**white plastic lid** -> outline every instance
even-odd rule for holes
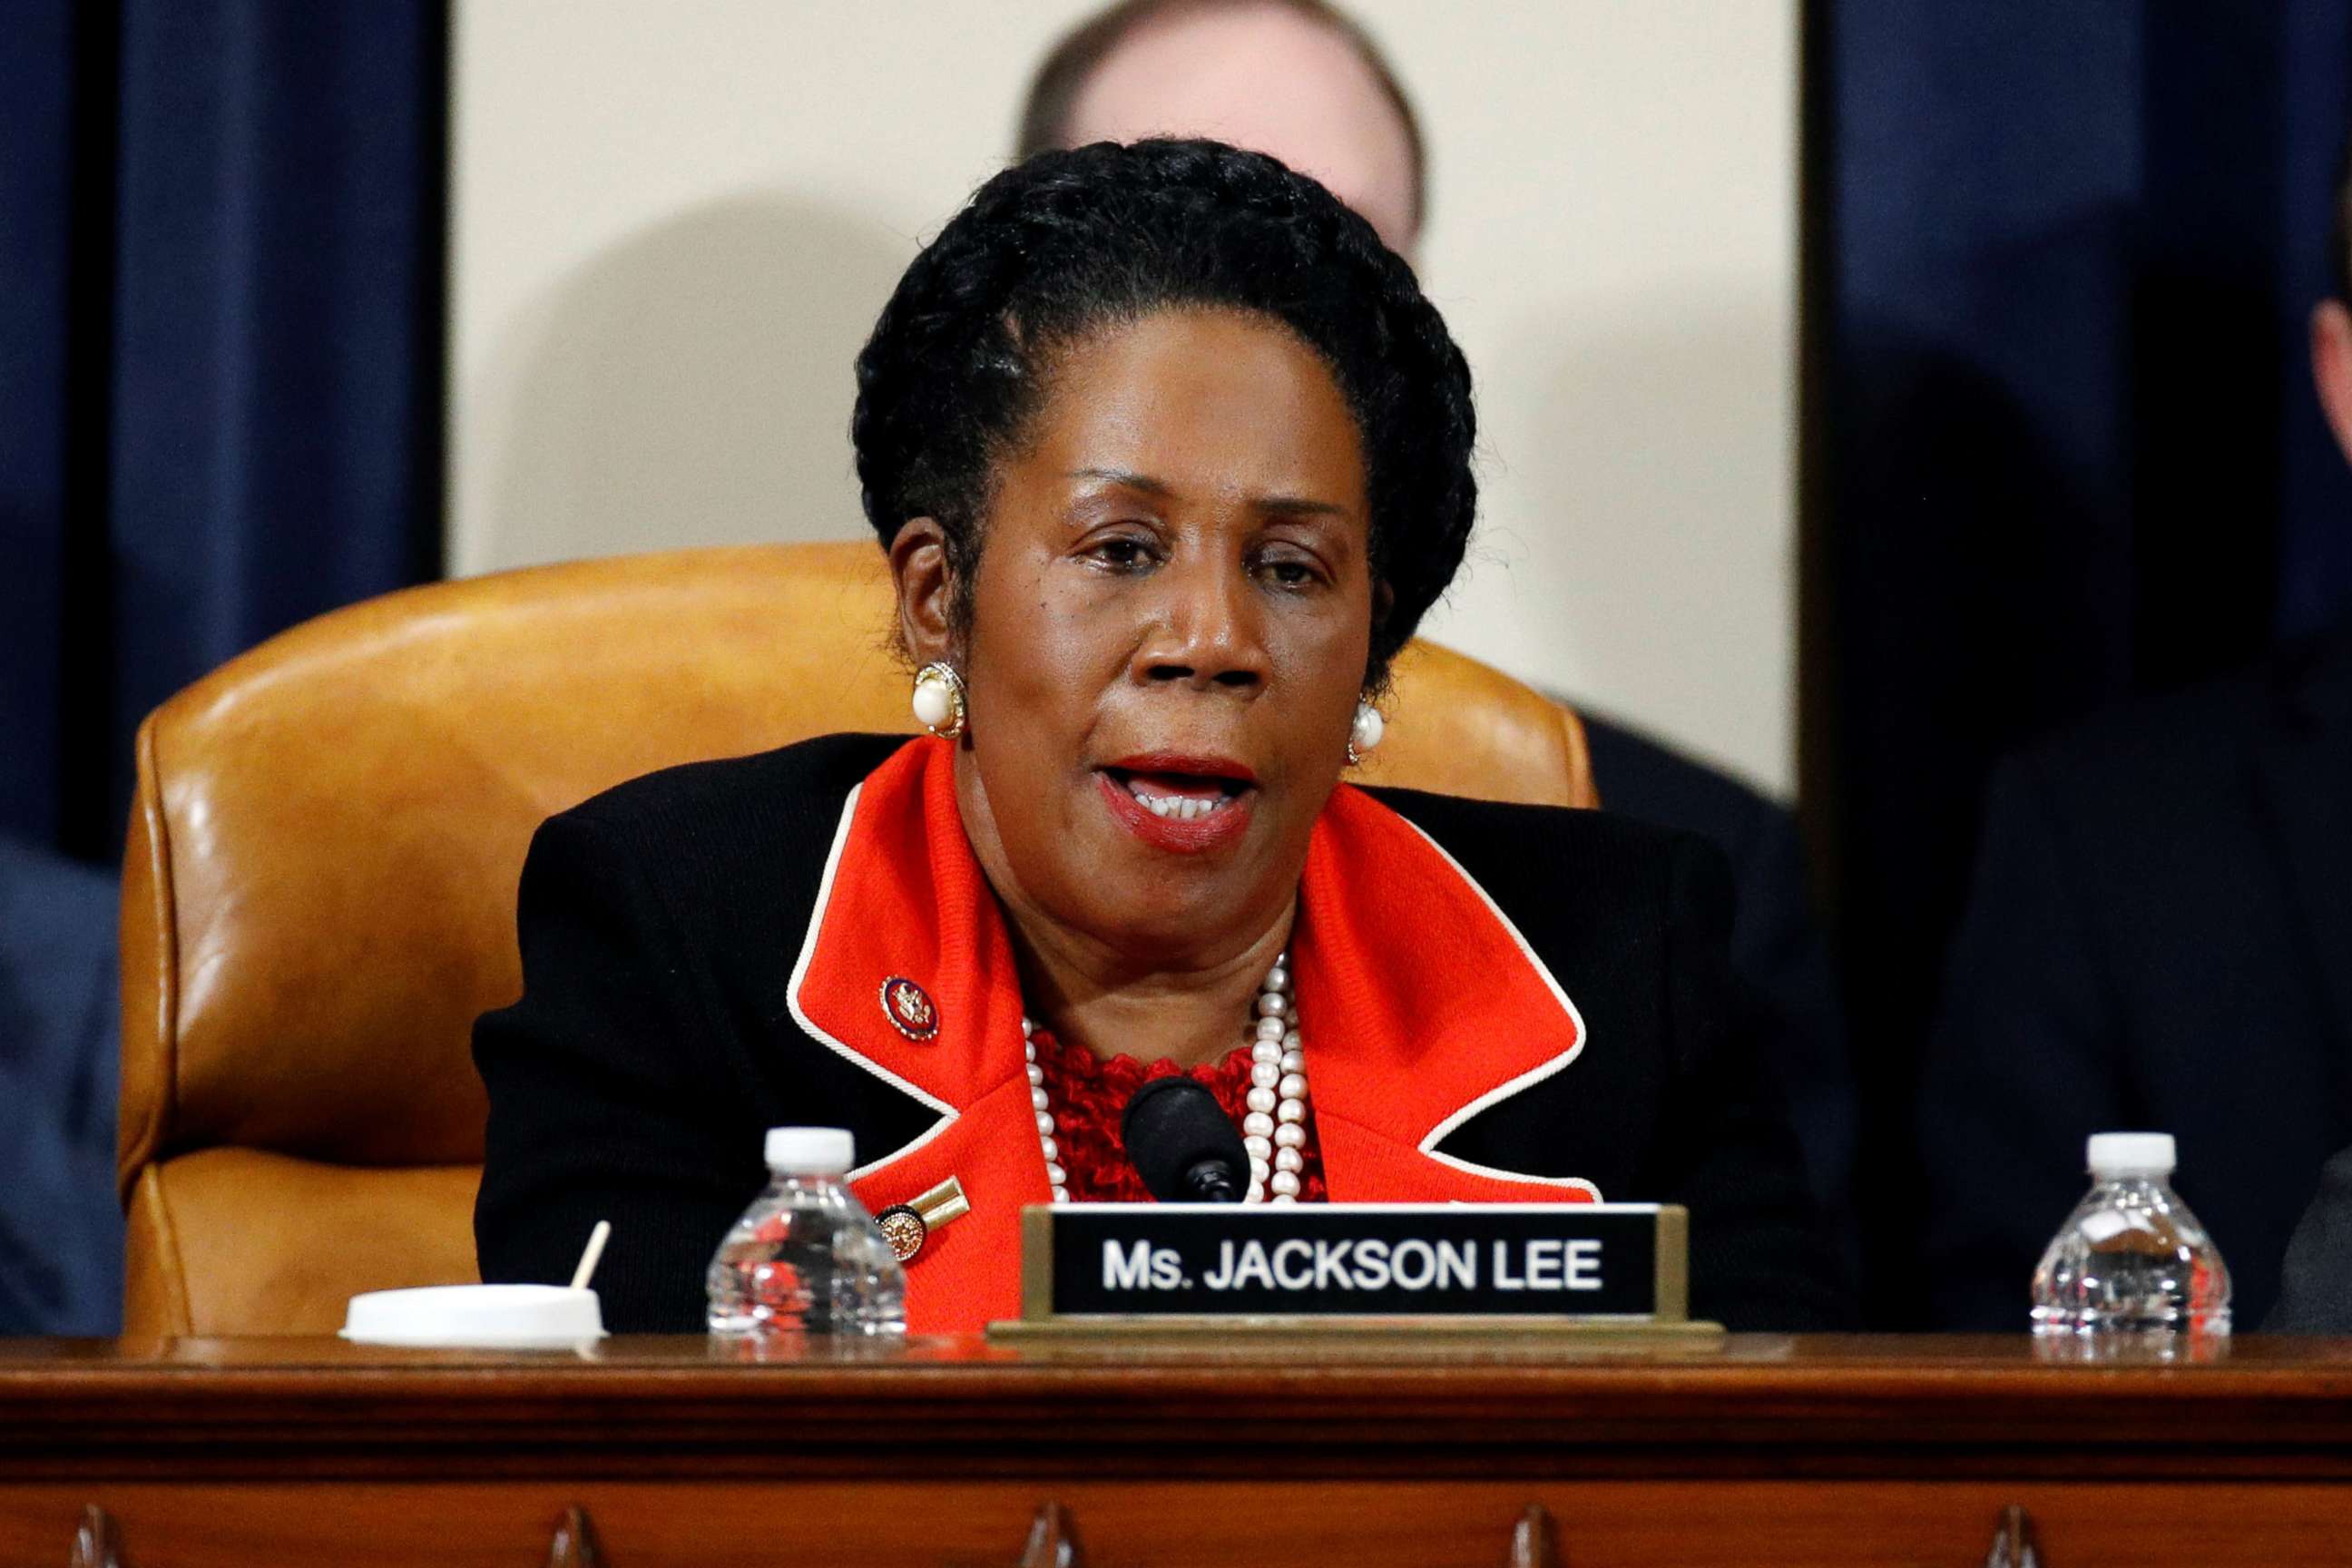
[[[768,1130],[765,1139],[765,1162],[773,1173],[791,1174],[842,1174],[855,1164],[853,1134],[845,1129],[821,1127],[780,1127]]]
[[[594,1289],[531,1284],[427,1287],[367,1292],[351,1298],[341,1337],[359,1342],[397,1345],[500,1348],[564,1348],[604,1338],[599,1299]]]
[[[2104,1132],[2089,1137],[2086,1154],[2088,1170],[2093,1175],[2103,1178],[2128,1175],[2168,1175],[2176,1167],[2176,1143],[2172,1134],[2158,1132]]]

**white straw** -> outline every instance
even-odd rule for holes
[[[572,1279],[571,1289],[577,1290],[587,1287],[598,1264],[612,1230],[609,1221],[600,1219],[593,1228]]]

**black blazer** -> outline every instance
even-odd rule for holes
[[[2352,1140],[2352,627],[2286,651],[2265,670],[2128,710],[2005,765],[1992,784],[1970,907],[1952,952],[1942,1016],[1924,1080],[1920,1143],[1931,1183],[1929,1273],[1934,1315],[1947,1328],[2022,1329],[2032,1271],[2049,1237],[2086,1189],[2084,1139],[2103,1130],[2170,1131],[2179,1142],[2176,1188],[2205,1224],[2232,1272],[2235,1321],[2252,1328],[2271,1310],[2290,1231],[2318,1184],[2323,1163]]]
[[[1852,1192],[1858,1118],[1856,1090],[1835,971],[1808,890],[1804,858],[1794,816],[1731,775],[1688,758],[1638,731],[1583,710],[1595,784],[1606,811],[1708,840],[1728,858],[1737,903],[1729,940],[1732,970],[1761,1004],[1757,1037],[1760,1055],[1785,1098],[1812,1184],[1851,1276],[1860,1257]]]
[[[761,1131],[772,1124],[821,1122],[851,1128],[862,1158],[913,1142],[936,1113],[803,1035],[786,1001],[794,948],[808,923],[845,796],[904,740],[836,735],[751,758],[672,769],[625,784],[541,826],[524,867],[519,908],[524,997],[478,1021],[474,1053],[492,1105],[476,1227],[482,1277],[490,1282],[562,1279],[595,1217],[612,1218],[616,1236],[597,1279],[609,1327],[627,1331],[691,1331],[701,1326],[703,1269],[719,1237],[762,1184]],[[1570,1068],[1479,1112],[1448,1136],[1440,1152],[1529,1175],[1581,1175],[1612,1199],[1683,1202],[1692,1210],[1692,1311],[1742,1328],[1831,1329],[1846,1321],[1787,1121],[1749,1043],[1750,1012],[1725,963],[1729,898],[1720,857],[1706,845],[1596,814],[1486,804],[1385,790],[1380,797],[1430,835],[1477,879],[1578,1001],[1591,1044]]]

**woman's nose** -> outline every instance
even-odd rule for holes
[[[1156,575],[1161,593],[1155,622],[1138,650],[1138,672],[1144,679],[1255,691],[1264,686],[1268,671],[1261,603],[1244,573],[1228,562],[1173,562]]]

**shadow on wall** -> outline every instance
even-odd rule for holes
[[[859,537],[865,531],[847,430],[854,397],[853,359],[914,249],[912,242],[857,213],[803,199],[741,196],[688,210],[600,253],[570,275],[499,344],[478,393],[487,409],[472,436],[488,471],[466,566],[486,568],[685,545]]]
[[[1529,537],[1519,546],[1543,563],[1530,580],[1556,584],[1557,602],[1528,613],[1559,617],[1570,629],[1594,690],[1571,694],[1632,715],[1695,752],[1776,783],[1786,775],[1792,724],[1787,680],[1793,656],[1793,549],[1788,453],[1779,420],[1762,421],[1746,389],[1772,385],[1787,358],[1771,310],[1720,304],[1613,323],[1600,318],[1526,331],[1520,341],[1540,345],[1542,394],[1517,468]]]

